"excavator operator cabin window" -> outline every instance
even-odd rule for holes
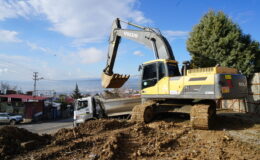
[[[175,63],[167,63],[169,77],[178,76],[180,76],[180,73],[178,69],[178,65]]]
[[[145,65],[143,69],[142,87],[142,89],[153,86],[156,84],[157,80],[157,70],[156,63],[152,63],[152,64]]]
[[[159,80],[166,76],[166,72],[164,63],[160,62],[158,63],[159,73]]]

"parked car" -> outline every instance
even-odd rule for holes
[[[7,123],[11,125],[14,125],[23,121],[23,117],[21,115],[17,115],[12,113],[0,113],[0,123]]]

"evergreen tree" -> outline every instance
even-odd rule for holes
[[[210,11],[204,15],[199,24],[196,25],[191,32],[187,41],[187,50],[189,51],[192,58],[191,63],[193,67],[211,67],[217,64],[223,66],[236,68],[244,74],[248,76],[253,73],[260,71],[259,61],[260,57],[260,50],[259,43],[251,39],[250,35],[243,34],[241,30],[237,24],[233,23],[231,19],[226,16],[223,12],[218,12]]]
[[[72,95],[73,98],[75,99],[82,98],[82,96],[78,87],[77,83],[76,82],[76,86],[74,91]]]

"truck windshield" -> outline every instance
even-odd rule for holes
[[[167,63],[168,70],[169,76],[170,77],[176,76],[180,76],[180,73],[178,69],[178,65],[175,63]]]
[[[76,109],[78,110],[83,108],[87,108],[88,106],[88,101],[87,100],[85,101],[78,101],[76,107],[77,105]]]

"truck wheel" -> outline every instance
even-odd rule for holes
[[[151,122],[154,117],[154,113],[153,112],[152,107],[147,107],[144,112],[144,116],[143,114],[144,118],[144,122],[147,123]]]
[[[16,123],[16,121],[15,120],[11,120],[10,123],[10,125],[15,125]]]
[[[103,110],[99,110],[98,113],[97,118],[102,119],[100,118],[105,118],[106,117],[105,114]]]

